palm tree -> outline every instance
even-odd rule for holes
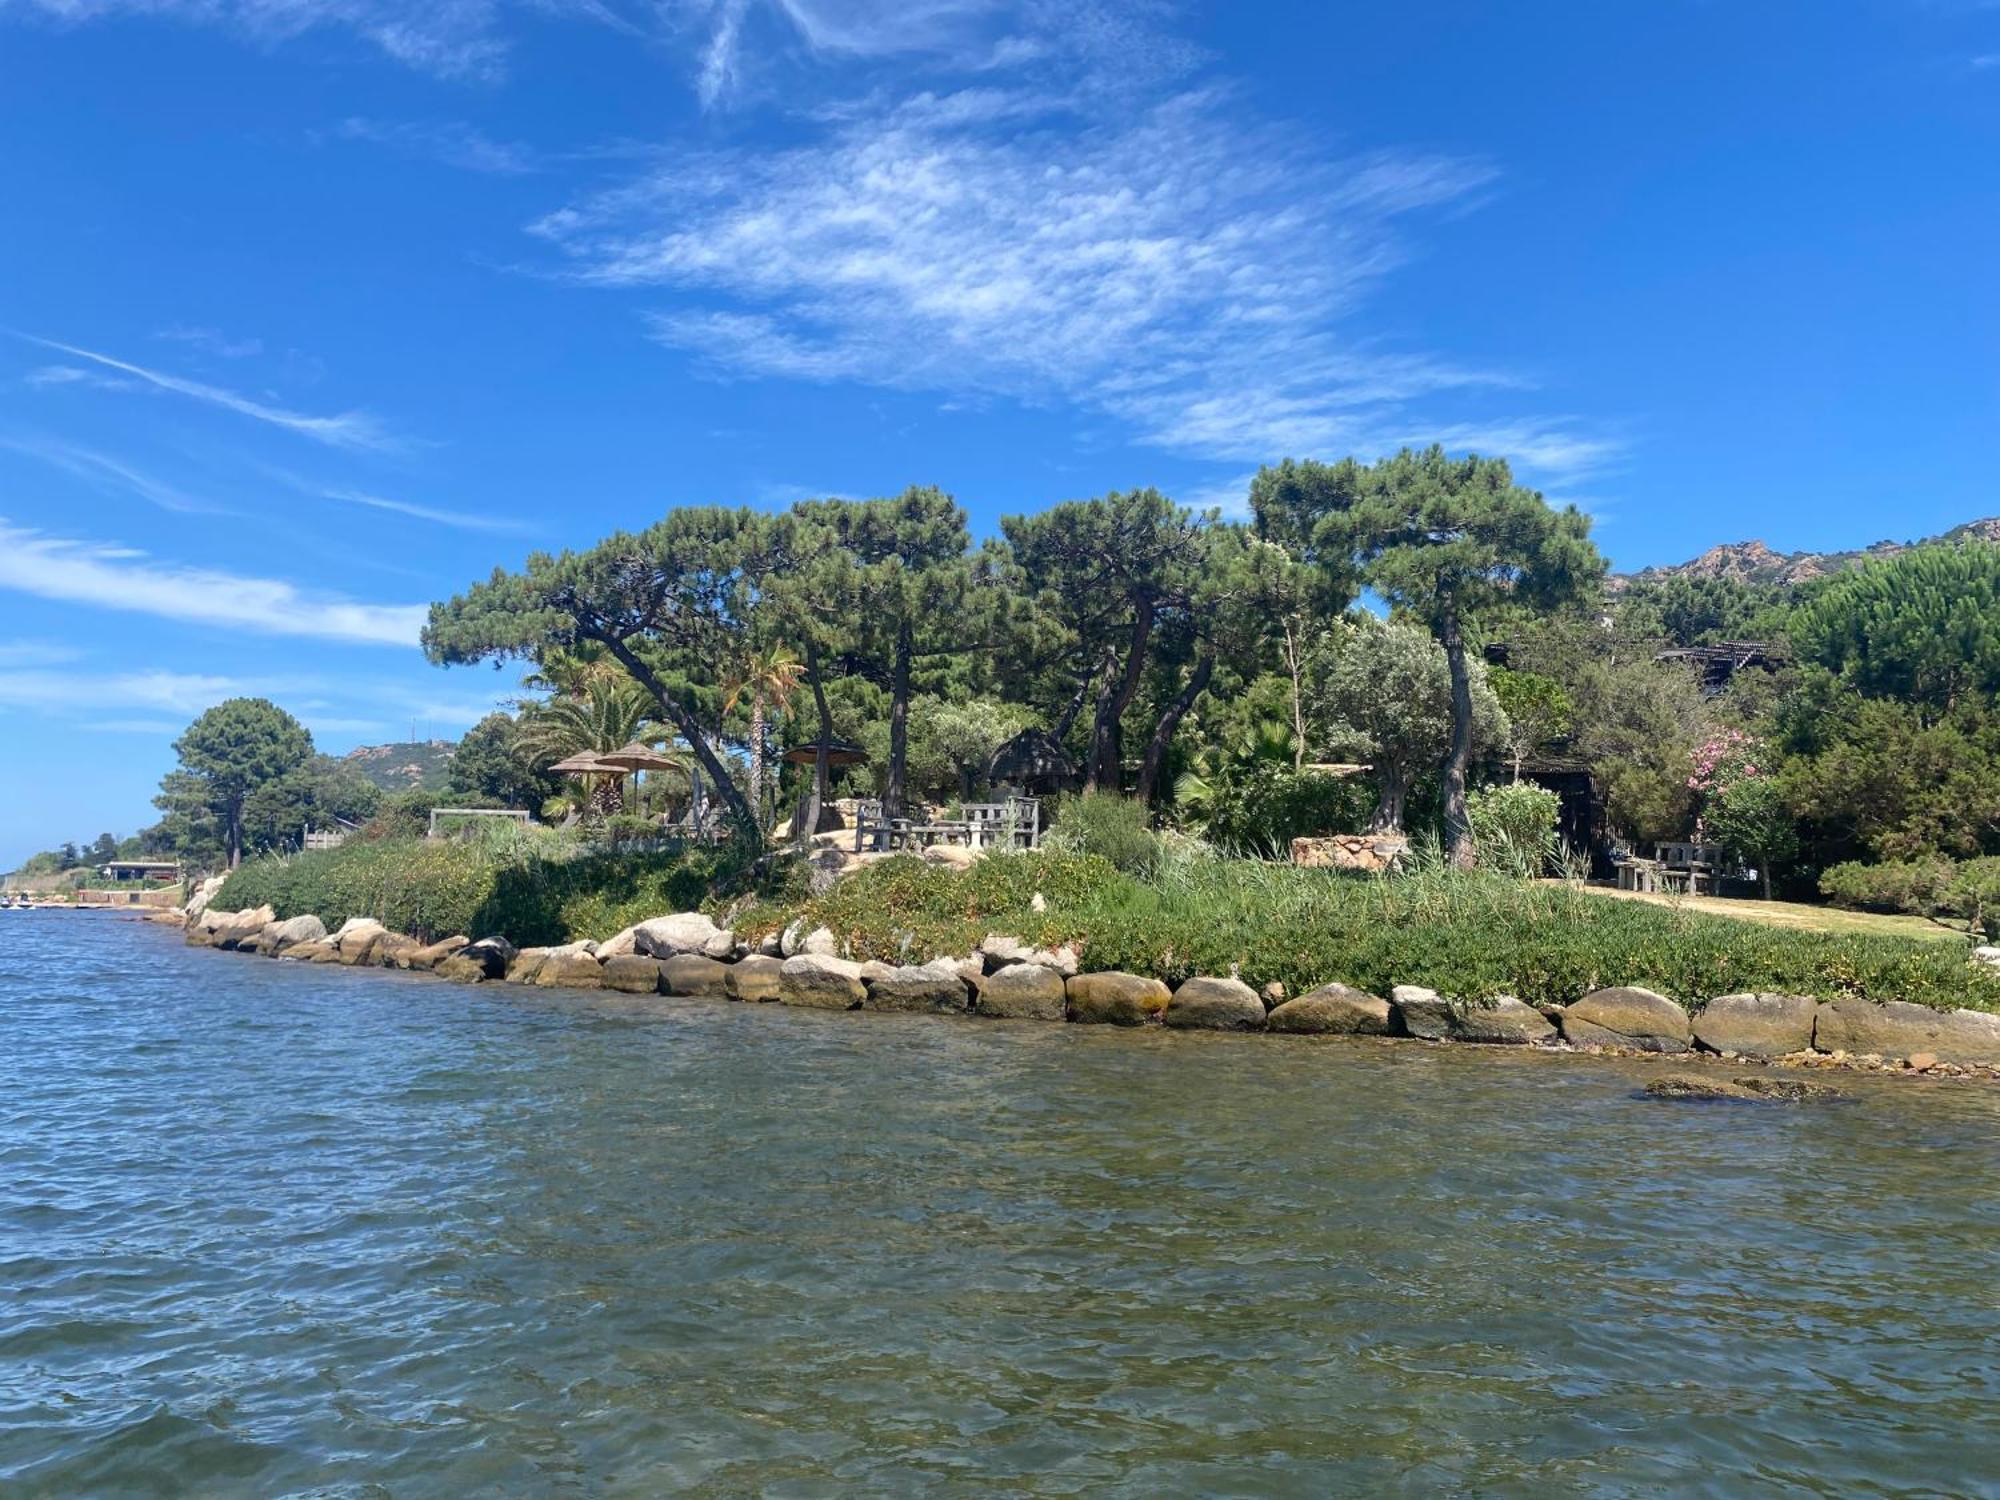
[[[784,644],[775,644],[763,650],[751,652],[726,683],[723,710],[727,714],[741,702],[747,702],[750,723],[749,744],[749,800],[761,819],[763,812],[764,739],[767,714],[784,712],[805,670],[805,664]]]
[[[650,697],[629,679],[594,676],[585,682],[580,693],[558,697],[530,707],[523,715],[519,742],[540,768],[582,752],[609,753],[635,741],[650,743],[665,738],[652,727]],[[609,775],[593,789],[591,804],[601,815],[615,814],[623,809],[623,776]]]

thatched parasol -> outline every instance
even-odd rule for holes
[[[618,774],[620,768],[607,765],[593,752],[584,751],[574,754],[549,766],[548,771],[556,773],[583,775],[594,774]]]
[[[830,739],[826,743],[828,765],[837,767],[868,763],[869,757],[865,749],[852,742]],[[780,759],[789,763],[807,765],[816,763],[819,745],[815,742],[791,747],[782,752]]]
[[[618,772],[683,770],[686,763],[678,757],[634,741],[616,750],[596,755],[595,760],[598,768]]]
[[[1013,784],[1044,793],[1074,789],[1081,779],[1079,771],[1059,742],[1045,730],[1031,728],[1022,731],[997,748],[988,765],[988,781],[994,785]]]

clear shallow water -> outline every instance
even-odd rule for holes
[[[94,915],[0,915],[0,1495],[332,1496],[987,1493],[1123,1495],[1995,1495],[2000,1478],[2000,1091],[1854,1077],[1841,1107],[1683,1106],[1638,1099],[1645,1067],[1543,1056],[896,1017],[482,989],[183,949],[176,932]]]

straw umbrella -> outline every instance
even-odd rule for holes
[[[591,807],[601,815],[607,815],[617,811],[621,801],[615,790],[624,770],[620,767],[606,764],[596,752],[581,751],[556,762],[547,768],[551,772],[575,776],[584,782]],[[603,782],[593,781],[596,777],[606,778]]]
[[[653,748],[635,740],[616,750],[600,753],[594,757],[599,767],[619,772],[680,772],[688,770],[685,758],[675,753]]]

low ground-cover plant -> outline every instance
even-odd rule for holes
[[[1277,980],[1293,994],[1333,980],[1385,994],[1396,984],[1420,984],[1461,999],[1509,993],[1532,1003],[1568,1003],[1599,987],[1641,984],[1693,1005],[1723,993],[1761,990],[2000,1009],[2000,978],[1949,946],[1906,939],[1802,933],[1611,899],[1566,887],[1442,869],[1381,879],[1232,859],[1167,859],[1151,882],[1140,882],[1091,857],[998,855],[963,873],[937,869],[914,859],[889,860],[857,873],[805,907],[803,916],[842,935],[857,956],[891,960],[963,953],[996,930],[1039,944],[1075,943],[1089,968],[1130,970],[1176,981],[1195,975],[1236,973],[1255,986]]]

